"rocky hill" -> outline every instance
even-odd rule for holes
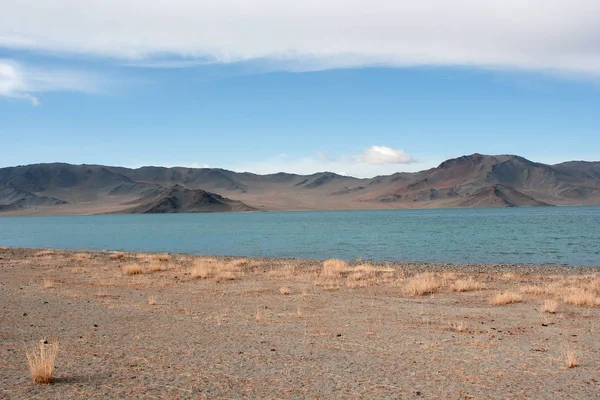
[[[435,168],[414,173],[400,173],[367,179],[361,179],[325,172],[309,175],[300,175],[283,173],[262,175],[209,168],[184,168],[144,167],[136,169],[95,165],[39,164],[5,168],[0,169],[0,212],[7,214],[62,214],[198,212],[272,210],[357,209],[459,207],[496,207],[570,205],[600,205],[600,162],[575,161],[552,165],[537,163],[518,156],[473,154],[445,161]]]

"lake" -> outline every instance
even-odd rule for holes
[[[379,211],[327,211],[190,214],[0,217],[0,245],[18,247],[51,248],[85,250],[114,250],[272,257],[363,259],[471,263],[505,263],[571,265],[600,265],[600,207],[539,207],[531,208],[383,210]]]

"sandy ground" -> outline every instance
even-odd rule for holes
[[[1,248],[0,259],[0,399],[50,399],[135,398],[154,399],[241,398],[321,399],[342,398],[446,399],[600,399],[600,269],[394,263],[368,265],[360,261],[323,269],[323,262],[303,260],[249,259],[46,251]],[[52,384],[36,384],[31,380],[25,356],[25,347],[43,338],[60,343]],[[490,305],[496,295],[507,292],[521,297],[520,303]],[[126,275],[123,267],[142,268],[142,275]],[[421,287],[429,287],[423,295],[417,294]],[[455,291],[461,286],[475,290]]]

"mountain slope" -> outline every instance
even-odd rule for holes
[[[600,162],[575,161],[552,165],[537,163],[518,156],[473,154],[445,161],[435,168],[414,173],[399,173],[367,179],[362,179],[325,172],[308,175],[282,173],[262,175],[207,168],[183,168],[145,167],[134,169],[96,165],[41,164],[4,168],[0,168],[0,212],[17,214],[38,213],[50,214],[124,212],[195,212],[269,210],[364,209],[446,207],[502,207],[556,205],[600,205]]]

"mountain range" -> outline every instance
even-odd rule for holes
[[[445,161],[435,168],[413,173],[400,173],[363,179],[325,172],[308,175],[283,173],[260,175],[212,168],[158,167],[145,167],[134,169],[97,165],[74,165],[62,163],[34,164],[0,169],[0,213],[7,215],[45,215],[113,213],[152,213],[360,209],[541,206],[562,205],[600,205],[600,162],[575,161],[552,165],[537,163],[515,155],[491,155],[473,154]]]

